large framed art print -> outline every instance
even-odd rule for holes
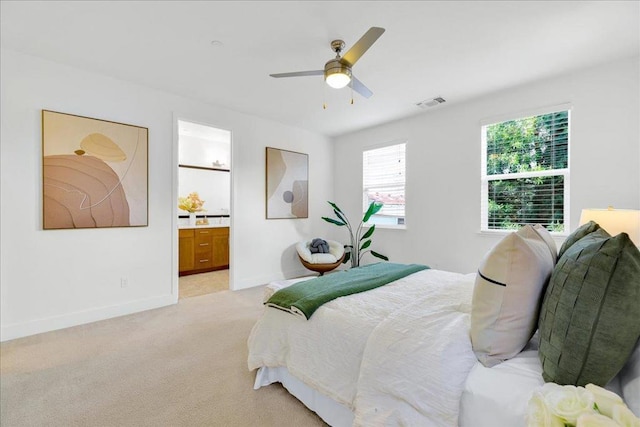
[[[43,229],[67,229],[148,226],[148,128],[52,111],[42,110]]]
[[[266,219],[308,218],[308,155],[296,152],[274,148],[266,147]]]

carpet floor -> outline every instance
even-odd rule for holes
[[[211,293],[229,289],[229,269],[183,276],[179,278],[179,298],[181,299],[204,295]]]
[[[6,342],[0,345],[0,423],[3,427],[48,426],[321,426],[327,425],[278,384],[253,390],[254,374],[247,369],[247,338],[253,325],[262,312],[262,287],[233,292],[228,290],[182,300],[176,305]]]

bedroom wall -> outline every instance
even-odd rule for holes
[[[176,241],[177,191],[175,187],[177,168],[174,121],[178,117],[231,130],[233,137],[233,219],[231,241],[232,289],[242,289],[304,272],[295,255],[293,244],[312,235],[312,230],[320,225],[321,209],[333,190],[332,177],[324,172],[332,160],[332,145],[329,139],[303,130],[134,84],[2,49],[1,54],[1,168],[0,307],[1,339],[5,340],[175,303],[177,278]],[[46,109],[149,127],[149,226],[137,228],[66,230],[41,230],[41,109]],[[265,146],[269,146],[310,153],[310,219],[265,221]],[[128,277],[128,287],[121,288],[120,277]]]
[[[577,228],[581,210],[586,207],[605,208],[610,205],[617,208],[640,209],[640,145],[639,122],[640,113],[639,62],[638,57],[521,86],[462,103],[448,105],[402,120],[336,138],[334,152],[336,202],[354,218],[360,214],[362,149],[367,146],[407,138],[407,145],[406,230],[376,230],[372,247],[390,257],[392,261],[425,263],[436,268],[464,273],[474,272],[485,253],[503,236],[480,233],[480,120],[507,114],[569,102],[573,105],[570,148],[570,230]],[[332,235],[337,239],[346,240],[346,234],[334,228]]]

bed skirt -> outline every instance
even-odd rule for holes
[[[263,386],[269,385],[275,382],[281,383],[287,390],[291,394],[299,400],[311,410],[317,414],[328,424],[333,427],[350,427],[353,425],[354,417],[352,410],[319,392],[311,388],[295,377],[284,367],[268,368],[270,367],[262,367],[257,370],[254,386],[256,390]]]

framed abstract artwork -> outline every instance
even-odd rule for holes
[[[43,229],[105,228],[112,227],[136,227],[148,225],[148,128],[51,111],[42,110]]]
[[[291,151],[274,148],[266,147],[266,219],[308,218],[308,155]]]

